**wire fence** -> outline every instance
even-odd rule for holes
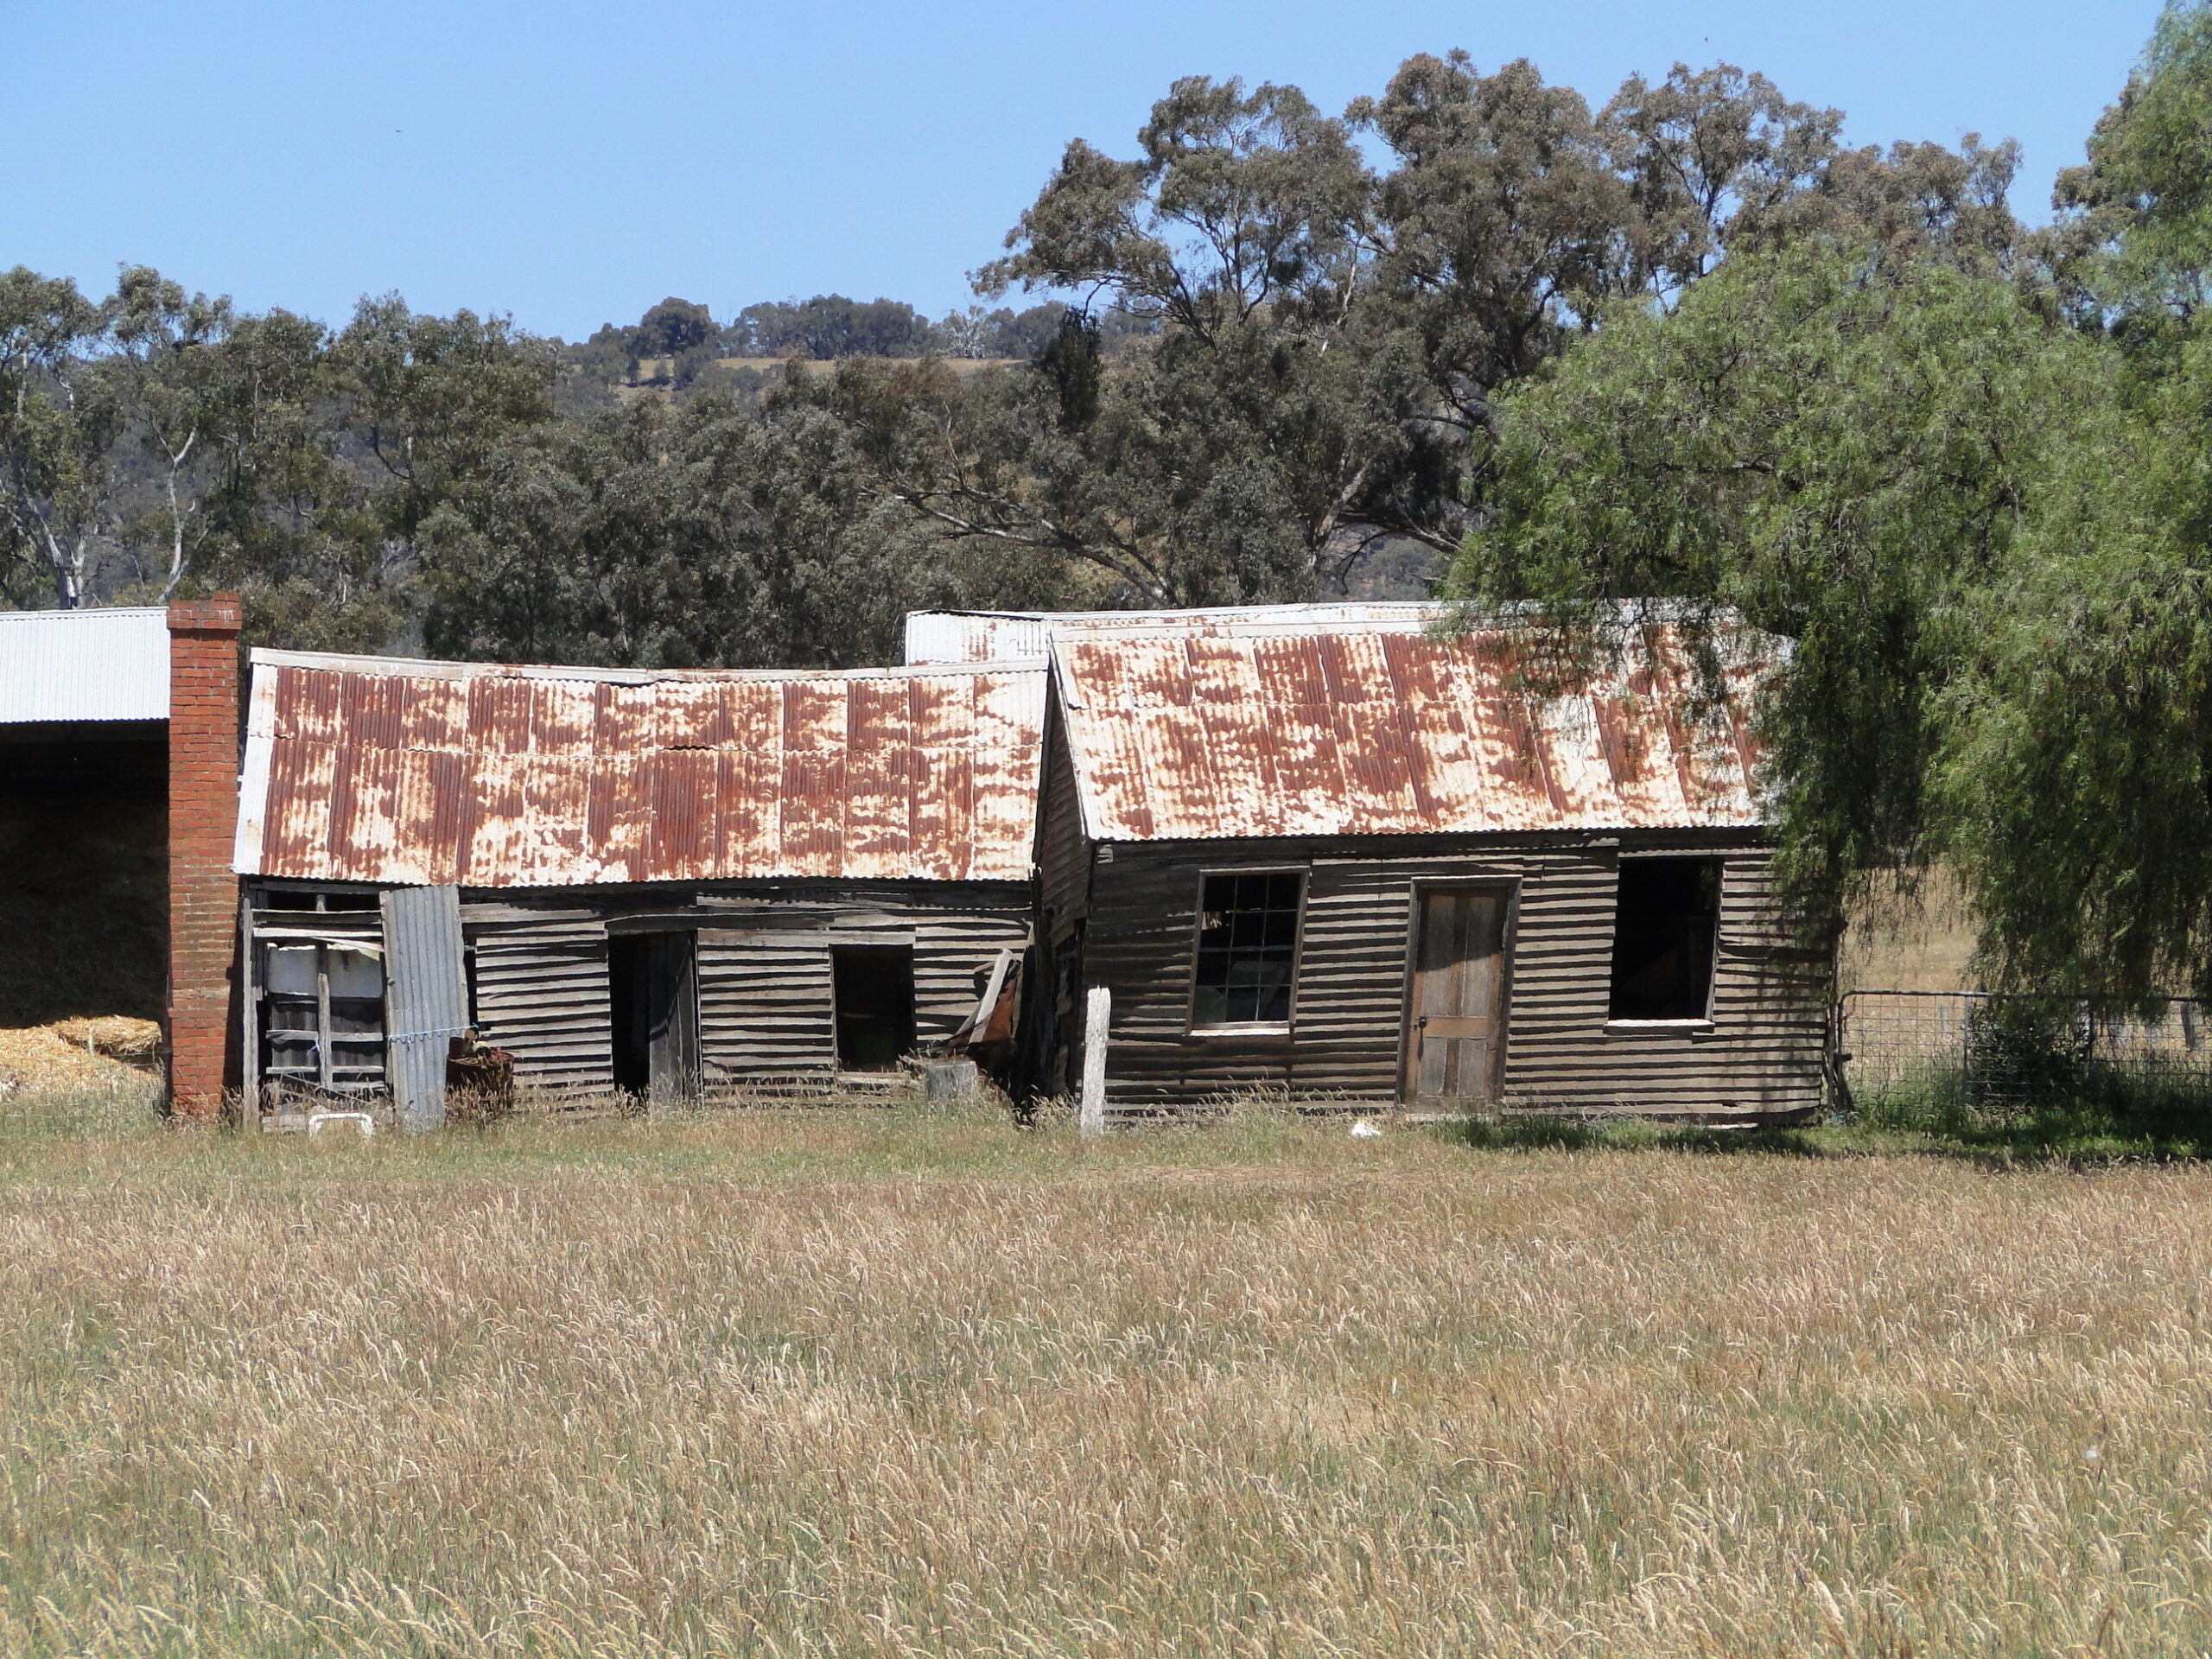
[[[2202,1005],[2194,999],[2168,999],[2152,1017],[2102,1015],[2045,1000],[1984,993],[1863,990],[1846,993],[1838,1009],[1840,1073],[1854,1101],[1909,1094],[1953,1094],[1961,1105],[1986,1115],[2009,1115],[2086,1098],[2212,1091],[2212,1039]]]

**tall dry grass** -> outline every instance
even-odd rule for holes
[[[1474,1149],[1409,1132],[1355,1143],[1339,1124],[1165,1133],[1091,1145],[985,1122],[789,1114],[315,1147],[162,1135],[0,1135],[1,1652],[93,1654],[2183,1654],[2211,1644],[2212,1175],[2196,1167],[1993,1174],[1939,1160]]]

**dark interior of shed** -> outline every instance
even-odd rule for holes
[[[854,1072],[893,1071],[915,1044],[913,953],[911,947],[868,945],[832,948],[833,988],[838,1071]]]
[[[167,845],[167,744],[163,721],[0,727],[0,1028],[30,1027],[67,1017],[118,1014],[158,1020],[166,982]]]

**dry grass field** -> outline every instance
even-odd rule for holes
[[[255,1141],[149,1131],[113,1100],[87,1124],[18,1111],[0,1129],[1,1650],[10,1654],[2197,1655],[2212,1645],[2212,1172],[2196,1165],[2012,1169],[1819,1142],[1798,1151],[1483,1149],[1409,1128],[1358,1142],[1343,1127],[1266,1122],[1083,1142],[975,1116],[771,1114],[454,1133],[425,1143]]]

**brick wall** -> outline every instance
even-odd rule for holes
[[[168,1103],[174,1118],[210,1123],[219,1116],[226,1089],[238,1084],[237,995],[238,884],[230,869],[237,814],[240,715],[238,669],[240,607],[235,595],[171,604],[171,697],[168,750],[168,976],[167,1032]]]

